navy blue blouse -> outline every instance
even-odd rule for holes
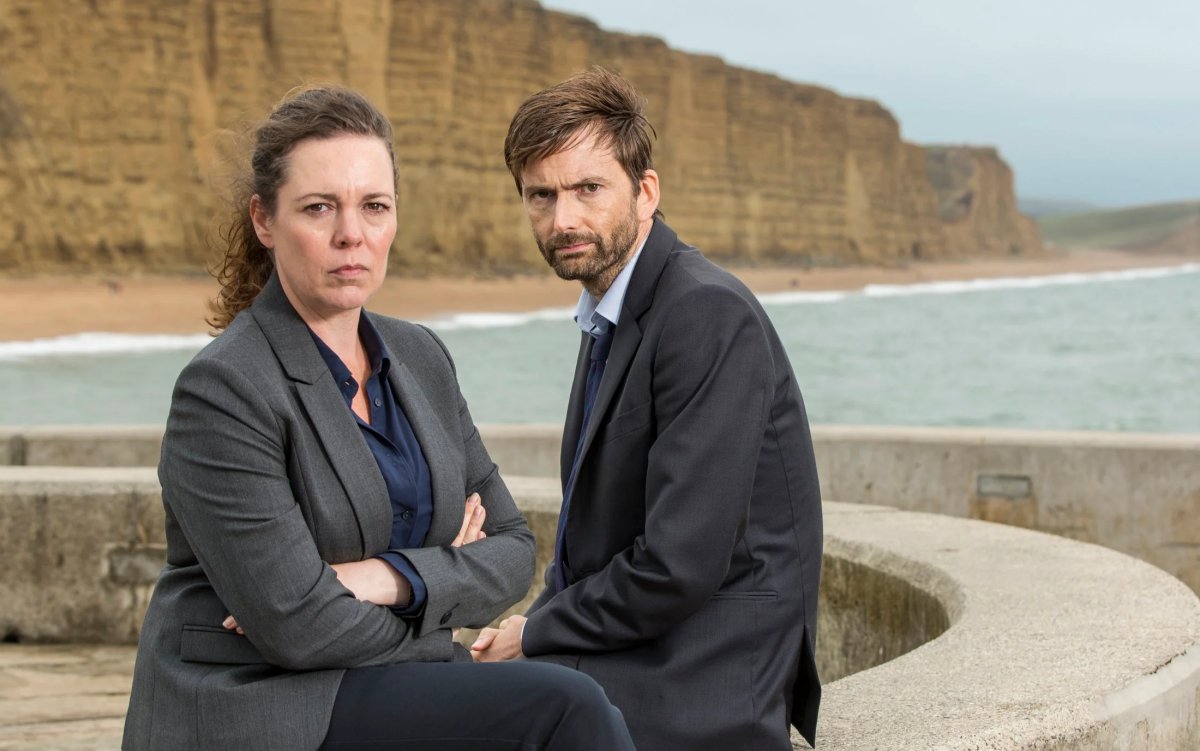
[[[392,528],[388,551],[378,556],[397,569],[412,585],[413,598],[410,604],[393,608],[400,615],[411,616],[420,615],[426,600],[426,586],[416,570],[399,549],[421,547],[430,528],[432,513],[432,489],[429,467],[413,430],[398,402],[388,379],[391,358],[378,332],[365,314],[360,315],[359,333],[368,358],[370,374],[365,386],[371,423],[354,416],[384,478],[393,511]],[[309,330],[349,408],[360,386],[342,360],[314,333]]]

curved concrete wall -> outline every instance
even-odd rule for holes
[[[820,643],[827,683],[819,730],[819,748],[839,751],[854,749],[1195,749],[1200,740],[1200,602],[1182,583],[1152,566],[1107,549],[1006,526],[865,505],[826,503],[827,553]],[[51,639],[128,641],[134,634],[162,553],[159,490],[150,469],[0,468],[0,563],[6,575],[0,583],[0,623],[14,635]],[[551,546],[558,500],[555,480],[512,476],[509,481],[545,552]],[[0,648],[0,678],[9,653],[28,660],[20,645]]]
[[[1183,584],[1154,567],[1105,548],[1005,526],[871,506],[834,503],[826,506],[827,543],[832,551],[845,551],[858,563],[910,582],[925,582],[932,571],[945,581],[932,587],[946,607],[951,623],[941,636],[877,667],[852,674],[825,687],[817,747],[824,749],[928,750],[933,749],[1177,750],[1200,748],[1200,601]]]
[[[822,426],[812,428],[823,496],[840,502],[867,503],[1012,524],[1111,547],[1162,567],[1200,594],[1200,435],[1027,431],[994,429]],[[162,428],[147,426],[0,428],[0,464],[87,466],[156,466]],[[480,427],[491,452],[507,476],[558,477],[559,425],[493,425]]]
[[[1005,526],[951,518],[971,515],[1100,541],[1164,563],[1195,588],[1200,580],[1196,507],[1200,504],[1200,436],[1153,436],[825,426],[814,430],[825,496],[855,503],[826,503],[827,548],[819,655],[827,684],[819,732],[821,749],[1200,749],[1200,602],[1184,585],[1151,566],[1103,548]],[[162,512],[154,470],[46,466],[0,466],[0,631],[7,639],[132,641],[162,557]],[[485,428],[484,435],[526,512],[543,551],[550,549],[558,501],[557,460],[558,430],[549,426]],[[10,431],[0,435],[0,461],[30,464],[148,464],[157,458],[158,429]],[[868,505],[885,498],[895,505],[937,511],[939,516]]]

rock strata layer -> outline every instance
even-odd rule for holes
[[[923,147],[902,141],[897,120],[881,104],[727,65],[718,58],[675,51],[656,38],[606,32],[584,18],[545,10],[533,0],[264,0],[232,4],[210,0],[93,2],[82,0],[0,0],[0,271],[194,269],[212,258],[211,242],[227,208],[221,196],[244,128],[296,84],[340,81],[366,92],[394,120],[400,173],[398,233],[391,265],[409,271],[509,271],[542,267],[502,157],[502,143],[512,111],[527,94],[595,63],[628,75],[648,99],[648,113],[657,130],[656,164],[664,188],[663,210],[682,236],[715,256],[762,263],[897,263],[914,259],[1038,253],[1043,247],[1035,229],[1016,209],[1011,172],[994,149]]]

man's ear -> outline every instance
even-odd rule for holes
[[[254,194],[251,198],[249,209],[252,222],[257,236],[263,246],[269,249],[273,249],[273,235],[270,225],[271,218],[258,195]]]
[[[639,221],[647,221],[651,219],[658,207],[660,198],[658,177],[656,171],[652,169],[646,169],[639,184],[639,193],[637,197],[638,215]]]

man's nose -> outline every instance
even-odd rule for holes
[[[561,196],[555,201],[554,212],[554,233],[570,232],[579,229],[582,213],[580,203],[570,194]]]

